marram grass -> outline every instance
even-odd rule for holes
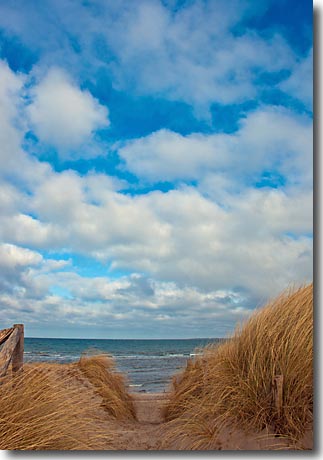
[[[182,374],[174,377],[173,390],[165,414],[166,418],[169,422],[165,437],[174,441],[184,440],[187,449],[211,449],[222,426],[230,425],[250,431],[274,430],[277,436],[298,440],[304,435],[306,429],[312,424],[313,414],[313,284],[297,289],[284,293],[253,314],[248,321],[237,329],[232,338],[220,345],[207,347],[202,356],[189,361],[187,367]],[[272,398],[272,379],[278,375],[283,375],[283,405],[281,415],[275,410]]]
[[[7,376],[0,381],[0,450],[94,450],[111,449],[115,435],[115,427],[112,421],[127,417],[133,417],[133,406],[122,377],[115,373],[112,360],[99,356],[81,358],[80,362],[73,365],[49,364],[25,365],[24,371],[14,376]]]
[[[111,415],[119,420],[124,419],[135,419],[135,412],[133,402],[131,397],[127,390],[125,379],[122,374],[115,372],[115,365],[113,359],[106,355],[89,356],[82,356],[77,366],[93,385],[96,391],[102,398],[102,407]]]
[[[246,323],[237,329],[233,337],[220,345],[207,347],[201,356],[189,361],[185,370],[179,375],[174,377],[173,389],[165,413],[166,422],[160,432],[165,446],[176,445],[178,449],[215,449],[219,447],[219,433],[226,429],[242,429],[259,437],[272,437],[272,449],[279,449],[283,447],[279,440],[286,440],[288,448],[300,448],[299,441],[312,423],[313,415],[313,286],[309,285],[294,291],[286,292],[263,308],[256,311]],[[124,378],[116,372],[112,358],[102,356],[83,356],[78,363],[67,365],[53,365],[47,364],[25,365],[24,371],[0,380],[0,450],[103,450],[114,449],[119,421],[135,421],[135,412],[132,398],[128,391]],[[275,409],[272,398],[272,379],[278,375],[283,375],[283,405],[280,415]]]

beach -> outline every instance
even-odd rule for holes
[[[50,338],[34,338],[26,337],[25,344],[24,362],[28,363],[37,362],[66,364],[78,361],[82,355],[107,354],[112,356],[116,363],[117,370],[123,373],[126,377],[131,391],[136,392],[162,392],[167,391],[173,376],[175,374],[185,367],[188,359],[196,355],[203,347],[213,343],[218,343],[222,340],[218,338],[174,339],[76,339]]]
[[[37,354],[44,359],[40,362],[25,362],[19,370],[13,367],[0,380],[1,425],[0,436],[0,450],[257,450],[313,450],[313,286],[309,284],[293,291],[287,290],[254,313],[242,327],[237,329],[231,339],[209,343],[203,350],[190,352],[191,343],[179,340],[176,347],[166,341],[148,341],[134,349],[133,343],[117,344],[133,348],[131,359],[141,384],[133,384],[130,369],[125,373],[120,370],[114,357],[107,353],[95,354],[96,350],[84,353],[75,362],[45,361],[45,348]],[[181,369],[168,369],[167,380],[163,381],[162,372],[158,374],[157,382],[162,391],[145,391],[145,379],[149,378],[146,387],[152,389],[157,370],[156,359],[163,371],[173,359],[178,359],[178,350],[186,348],[187,357],[181,356],[185,363]],[[57,341],[54,347],[57,352],[62,343]],[[18,329],[14,329],[8,343]]]
[[[76,372],[73,364],[50,365],[43,363],[40,367],[52,376],[53,380],[58,378],[68,392],[72,390],[87,407],[82,417],[88,418],[87,433],[88,438],[94,437],[97,447],[90,450],[136,451],[157,450],[190,450],[189,445],[185,448],[183,441],[179,436],[176,441],[168,435],[173,425],[165,420],[165,410],[171,396],[169,392],[157,393],[142,393],[134,392],[130,393],[134,408],[134,417],[111,417],[102,404],[102,397],[98,394],[96,386],[78,372]],[[286,438],[276,438],[273,431],[264,430],[261,432],[241,430],[235,426],[223,428],[218,434],[217,439],[211,450],[288,450],[296,447]],[[299,448],[306,449],[311,449],[313,442],[312,430],[308,430],[299,443]],[[26,365],[27,372],[33,369],[36,365]],[[66,380],[66,376],[73,377]]]
[[[316,100],[313,81],[318,22],[321,18],[316,1],[270,0],[0,0],[0,451],[121,451],[314,450],[313,431],[315,407],[314,388],[314,323],[313,282],[317,265],[313,263],[315,218],[313,202],[318,155],[313,156]]]

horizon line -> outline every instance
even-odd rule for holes
[[[227,337],[192,337],[182,338],[178,337],[164,338],[114,338],[88,338],[74,337],[76,338],[70,337],[43,337],[25,336],[25,339],[44,339],[65,340],[195,340],[204,339],[202,340],[209,339],[224,339]]]

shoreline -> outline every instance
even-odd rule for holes
[[[178,451],[185,451],[190,450],[189,443],[185,446],[185,439],[175,440],[169,439],[169,430],[181,428],[182,427],[165,420],[165,410],[171,395],[171,391],[147,392],[129,391],[129,395],[134,407],[135,418],[111,418],[102,404],[103,400],[95,385],[80,373],[75,364],[51,364],[42,362],[37,365],[33,364],[25,364],[27,373],[37,367],[54,374],[57,379],[62,381],[64,386],[64,374],[72,376],[68,383],[77,393],[81,399],[87,394],[92,394],[88,408],[91,419],[91,431],[95,432],[102,429],[108,433],[112,440],[106,441],[106,445],[102,444],[98,450],[115,451],[133,451],[156,450],[167,451],[171,450]],[[274,432],[267,431],[259,432],[252,431],[246,432],[236,427],[224,426],[218,432],[216,441],[213,445],[212,449],[202,448],[201,451],[216,450],[241,450],[245,451],[260,450],[286,450],[295,449],[289,440],[275,437]],[[304,449],[312,449],[313,443],[313,432],[309,429],[298,443]]]
[[[197,354],[202,348],[210,343],[210,339],[180,339],[146,340],[120,339],[116,340],[108,339],[93,340],[85,339],[40,339],[26,337],[25,342],[25,362],[43,362],[65,364],[77,361],[81,356],[95,352],[95,354],[110,354],[115,362],[117,371],[127,376],[127,382],[129,386],[129,391],[141,393],[159,392],[168,391],[173,376],[185,368],[189,359],[195,358]],[[214,338],[211,342],[217,344],[220,339]]]

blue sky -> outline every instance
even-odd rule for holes
[[[99,0],[0,1],[0,215],[0,326],[24,322],[27,336],[113,338],[223,337],[232,332],[237,323],[247,318],[254,309],[289,286],[305,283],[312,279],[312,3],[307,0],[263,0],[181,0]]]

